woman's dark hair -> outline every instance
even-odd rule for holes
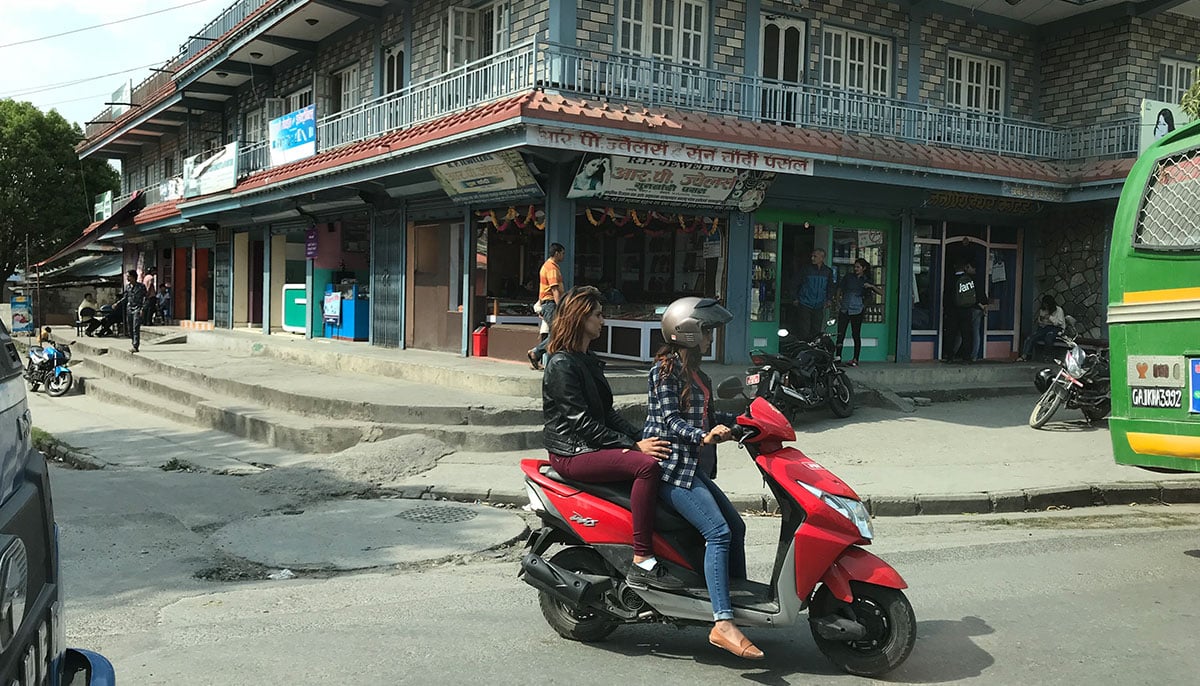
[[[864,276],[870,281],[871,267],[869,262],[863,258],[860,257],[855,260],[854,264],[860,265],[862,267]]]
[[[1158,112],[1157,118],[1163,120],[1167,127],[1168,132],[1175,130],[1175,126],[1173,114],[1171,110],[1167,108],[1163,108]]]
[[[585,352],[590,342],[586,340],[583,326],[584,320],[604,304],[599,290],[592,286],[578,286],[569,290],[559,304],[554,314],[550,335],[546,350],[549,355],[559,352]]]
[[[1057,303],[1055,299],[1052,295],[1047,294],[1042,297],[1042,305],[1047,311],[1053,312],[1057,307]]]
[[[655,363],[661,363],[659,373],[661,378],[677,374],[682,380],[682,391],[680,395],[680,412],[685,413],[690,409],[691,395],[691,381],[694,374],[699,371],[701,356],[700,347],[686,347],[671,343],[667,343],[658,350],[655,357]]]

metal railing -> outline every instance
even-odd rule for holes
[[[125,205],[139,191],[144,193],[146,207],[168,200],[178,199],[182,198],[183,179],[182,175],[176,175],[170,178],[145,187],[129,191],[113,198],[113,207],[114,211]]]
[[[177,57],[173,60],[175,64],[182,65],[209,45],[215,42],[264,5],[274,0],[238,0],[229,6],[217,17],[211,21],[200,31],[190,36],[188,41],[182,44]]]

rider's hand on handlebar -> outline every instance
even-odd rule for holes
[[[637,442],[636,447],[637,450],[658,460],[662,460],[667,459],[670,455],[670,442],[661,438],[648,438]],[[627,448],[624,452],[628,452]]]
[[[714,444],[726,441],[732,439],[732,432],[730,428],[724,425],[716,425],[704,438],[702,443],[709,444]]]

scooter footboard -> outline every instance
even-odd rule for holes
[[[827,587],[833,596],[847,603],[854,599],[850,586],[850,581],[859,581],[895,589],[907,589],[907,584],[894,568],[877,556],[857,546],[850,546],[841,555],[829,568],[821,579],[821,583]]]

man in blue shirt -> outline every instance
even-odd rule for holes
[[[834,278],[832,270],[824,263],[826,252],[818,247],[811,252],[811,264],[803,267],[794,279],[793,303],[798,309],[797,323],[799,331],[795,332],[802,340],[810,340],[825,328],[826,316],[826,309],[829,305],[834,291]]]

